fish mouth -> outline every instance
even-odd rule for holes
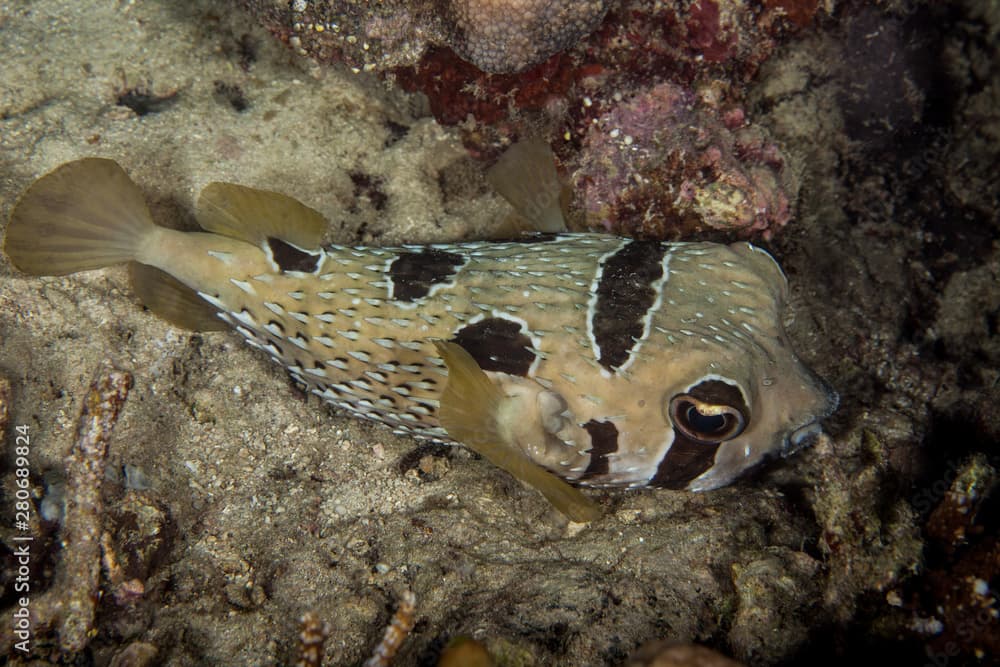
[[[838,407],[840,403],[840,397],[837,391],[825,380],[814,373],[809,372],[814,395],[814,405],[810,413],[814,421],[824,418],[832,414]],[[803,427],[807,427],[811,424],[807,424]]]
[[[819,421],[814,421],[794,430],[787,436],[785,446],[782,452],[783,457],[790,456],[803,449],[813,446],[823,434],[823,430]]]
[[[812,412],[812,420],[794,429],[786,436],[785,445],[782,451],[782,456],[789,456],[803,449],[813,446],[823,434],[820,420],[832,414],[839,407],[840,398],[837,392],[827,383],[814,375],[814,380],[820,404]]]

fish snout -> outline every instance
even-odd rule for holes
[[[791,431],[787,436],[781,451],[782,456],[786,457],[815,444],[823,433],[820,421],[831,414],[837,409],[840,399],[839,394],[825,381],[817,376],[812,375],[813,392],[815,396],[813,406],[809,413],[809,420]]]

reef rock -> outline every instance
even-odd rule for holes
[[[341,59],[358,69],[377,70],[416,65],[430,46],[445,46],[484,72],[502,73],[518,71],[538,63],[574,44],[593,30],[604,16],[610,2],[603,0],[561,0],[554,2],[543,0],[472,0],[424,1],[390,0],[376,3],[295,1],[291,3],[276,3],[265,0],[245,0],[244,4],[274,29],[281,27],[291,31],[290,43],[319,60]]]

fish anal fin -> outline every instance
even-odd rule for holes
[[[129,271],[133,288],[140,301],[159,317],[179,327],[196,331],[221,331],[229,328],[217,315],[216,309],[206,302],[194,291],[164,271],[138,262],[130,262]]]
[[[318,212],[295,199],[279,193],[234,184],[215,182],[209,184],[201,191],[196,208],[196,218],[203,229],[260,246],[270,237],[280,239],[303,249],[317,249],[321,246],[327,223],[324,217]]]
[[[466,350],[456,343],[435,340],[436,346],[448,369],[448,380],[440,399],[439,420],[451,438],[466,445],[515,477],[540,491],[553,506],[573,521],[581,523],[596,520],[602,516],[598,506],[580,491],[533,462],[515,444],[506,441],[499,426],[497,417],[506,398]]]

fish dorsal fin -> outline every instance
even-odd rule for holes
[[[448,369],[447,383],[440,399],[439,419],[449,436],[487,458],[492,463],[541,492],[553,506],[573,521],[583,523],[601,518],[601,510],[580,491],[533,462],[515,445],[505,441],[498,428],[497,414],[505,397],[466,350],[456,343],[435,340],[436,346]]]
[[[195,331],[220,331],[228,329],[227,325],[218,317],[216,309],[203,300],[196,292],[165,272],[154,267],[136,262],[130,262],[129,267],[130,276],[134,291],[142,303],[158,316],[176,326]]]
[[[214,182],[209,184],[201,191],[196,208],[196,218],[203,229],[260,246],[269,238],[277,238],[303,249],[319,249],[328,223],[320,213],[296,200],[283,194],[229,183]]]
[[[783,303],[787,301],[788,289],[787,277],[775,259],[768,251],[747,242],[737,242],[729,245],[730,249],[743,257],[748,264],[752,267],[754,272],[770,286],[775,296]]]
[[[554,156],[548,145],[539,140],[522,140],[507,150],[487,173],[487,178],[492,187],[528,222],[533,231],[550,232],[562,232],[567,230],[561,199],[562,186],[555,167]]]

